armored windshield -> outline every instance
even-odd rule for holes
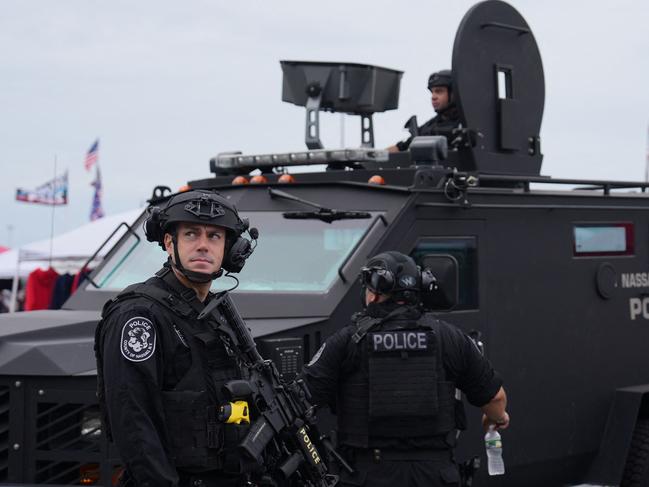
[[[249,218],[251,225],[258,228],[260,234],[257,247],[241,272],[236,275],[240,282],[237,291],[258,292],[325,292],[335,281],[339,269],[380,213],[372,212],[372,218],[364,219],[341,220],[328,223],[318,220],[293,220],[284,218],[281,212],[241,212],[242,217]],[[132,236],[109,258],[94,280],[102,290],[118,291],[133,283],[144,281],[155,273],[166,259],[166,254],[158,245],[147,242],[140,227],[137,232],[142,237],[139,243]],[[232,287],[235,283],[231,278],[221,278],[214,282],[213,290],[220,290]]]

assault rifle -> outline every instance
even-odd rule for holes
[[[221,407],[219,419],[224,422],[239,422],[248,418],[248,403],[257,416],[238,448],[258,465],[263,467],[274,480],[282,483],[294,478],[302,485],[309,487],[334,487],[338,482],[338,476],[330,474],[320,451],[327,451],[345,468],[352,470],[337,453],[329,441],[319,434],[315,421],[314,407],[310,402],[310,394],[305,382],[298,380],[286,385],[282,380],[272,360],[264,360],[258,351],[249,330],[228,294],[224,293],[211,301],[200,315],[199,319],[217,310],[227,323],[223,323],[216,315],[217,320],[223,325],[220,329],[229,335],[246,365],[248,376],[245,380],[234,380],[227,383],[224,388],[232,402]]]

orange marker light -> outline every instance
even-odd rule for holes
[[[191,189],[189,185],[182,185],[178,190],[179,193],[185,192],[190,190]]]
[[[265,176],[261,175],[256,175],[252,177],[251,176],[250,183],[253,184],[263,184],[268,183],[268,179]]]
[[[238,176],[233,179],[231,184],[234,185],[245,185],[249,183],[248,179],[244,176]]]
[[[281,183],[293,183],[295,182],[295,178],[292,175],[288,174],[283,174],[278,178],[278,182]]]
[[[99,466],[96,464],[87,464],[79,466],[79,483],[82,485],[94,485],[98,483],[99,477]]]
[[[378,175],[373,175],[373,176],[369,178],[368,183],[371,184],[384,185],[386,184],[385,180],[382,176]]]

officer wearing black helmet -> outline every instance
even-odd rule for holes
[[[464,392],[469,402],[483,410],[483,427],[507,428],[509,422],[502,380],[469,337],[458,329],[423,312],[421,305],[421,292],[434,289],[435,280],[429,270],[420,271],[411,257],[392,251],[379,254],[369,260],[361,272],[364,310],[353,317],[352,323],[328,338],[302,373],[317,405],[329,405],[337,416],[339,447],[355,470],[354,475],[341,471],[341,485],[372,486],[459,486],[460,480],[453,453],[458,430],[465,427],[464,409],[455,396],[456,387]]]
[[[453,130],[457,128],[460,122],[459,112],[455,104],[453,92],[453,79],[451,70],[446,69],[431,74],[428,80],[427,88],[431,93],[431,100],[433,108],[438,115],[428,121],[417,129],[417,135],[423,136],[438,135],[446,136],[450,147],[454,139]],[[404,151],[408,149],[415,135],[411,135],[408,139],[399,142],[392,146],[387,149],[392,152]]]
[[[213,297],[209,290],[213,280],[226,272],[239,272],[252,251],[251,240],[241,237],[248,229],[248,222],[240,218],[235,207],[215,191],[192,190],[174,195],[161,207],[150,207],[145,229],[149,241],[156,242],[167,252],[168,258],[161,270],[145,282],[130,286],[105,305],[95,338],[98,375],[98,396],[108,434],[118,448],[124,470],[120,486],[216,486],[241,485],[240,461],[233,449],[238,443],[239,426],[219,424],[209,412],[222,403],[221,386],[229,380],[241,378],[240,363],[231,340],[224,332],[220,316],[212,314],[201,320],[198,315]],[[251,228],[248,234],[256,240],[257,231]]]

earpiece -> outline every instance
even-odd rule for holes
[[[248,223],[247,219],[243,219],[246,228],[252,240],[241,237],[237,238],[225,255],[222,264],[222,268],[227,272],[232,272],[237,273],[241,271],[245,264],[247,258],[253,253],[255,247],[251,244],[257,240],[259,233],[256,228],[252,228],[248,229]]]
[[[422,292],[427,293],[433,292],[439,290],[439,285],[437,280],[429,268],[424,268],[421,272],[421,288]]]
[[[143,226],[146,237],[149,242],[156,242],[160,243],[162,241],[161,228],[161,216],[160,207],[153,206],[148,208],[148,215],[145,221]]]
[[[241,271],[247,258],[252,252],[252,248],[250,240],[240,237],[239,236],[224,257],[222,264],[222,267],[225,271],[237,273]]]

